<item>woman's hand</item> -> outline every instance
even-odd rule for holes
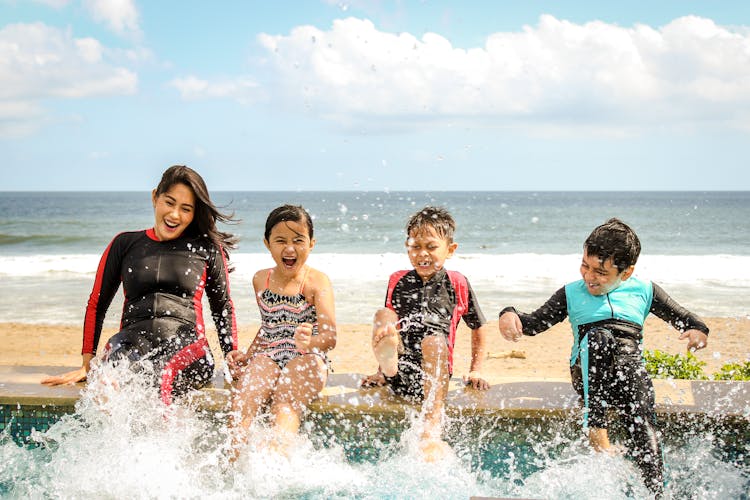
[[[67,372],[60,375],[47,377],[41,380],[41,384],[52,386],[72,384],[86,380],[87,374],[91,368],[91,361],[94,357],[93,354],[83,354],[82,359],[82,366],[78,369]]]

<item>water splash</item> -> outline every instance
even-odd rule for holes
[[[369,416],[352,421],[352,415],[316,415],[317,424],[306,423],[289,456],[275,455],[264,446],[268,430],[260,425],[255,438],[236,462],[229,461],[231,441],[225,412],[207,412],[185,405],[164,406],[152,386],[125,368],[114,367],[94,376],[82,394],[74,414],[63,417],[47,431],[33,433],[29,446],[18,446],[6,431],[0,438],[0,498],[228,498],[465,498],[472,496],[597,499],[605,490],[607,498],[648,498],[648,493],[627,458],[591,453],[572,423],[554,419],[522,421],[499,417],[459,415],[448,418],[445,435],[454,452],[435,464],[420,461],[418,412],[410,410],[405,417]],[[717,453],[726,438],[698,429],[665,446],[667,469],[667,495],[676,498],[747,498],[750,476],[748,443],[736,445],[734,458]],[[366,445],[370,451],[352,458],[362,436],[372,436]]]

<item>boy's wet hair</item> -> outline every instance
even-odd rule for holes
[[[596,255],[603,263],[611,257],[619,273],[636,264],[641,250],[641,244],[636,234],[627,224],[616,218],[612,218],[603,224],[595,228],[585,241],[584,248],[588,255]]]
[[[414,233],[418,233],[427,227],[434,229],[438,236],[452,244],[455,230],[455,221],[448,211],[441,207],[427,206],[422,209],[410,217],[406,227],[407,237]]]
[[[313,240],[313,223],[312,219],[306,210],[302,206],[287,204],[276,208],[270,213],[266,220],[264,237],[267,242],[270,237],[272,229],[279,223],[288,221],[292,222],[301,223],[307,226],[309,239]]]

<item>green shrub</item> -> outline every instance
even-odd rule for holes
[[[750,381],[750,360],[743,363],[731,363],[723,365],[720,369],[720,371],[713,375],[713,379],[718,380]]]
[[[702,380],[708,379],[702,371],[706,363],[697,359],[692,353],[674,355],[662,352],[658,350],[644,351],[644,357],[646,364],[646,370],[653,378],[668,379],[679,379]]]

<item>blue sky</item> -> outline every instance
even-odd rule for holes
[[[748,190],[750,184],[750,3],[745,0],[591,2],[585,1],[410,1],[322,0],[278,1],[0,0],[0,190],[140,190],[153,188],[164,167],[186,163],[200,172],[212,190]]]

